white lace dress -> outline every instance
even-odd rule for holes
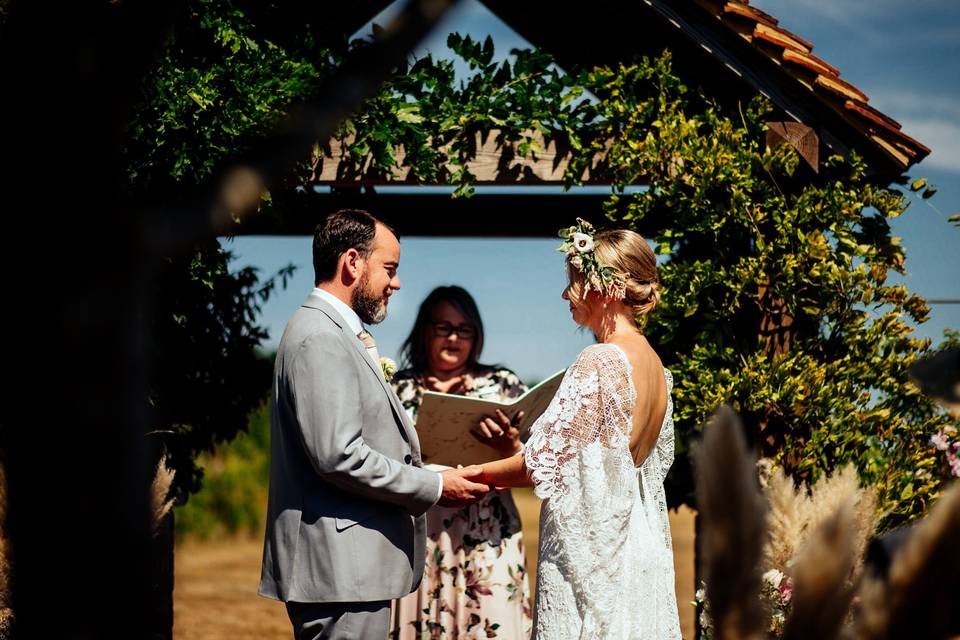
[[[586,348],[567,372],[553,402],[533,426],[524,454],[538,497],[542,498],[538,568],[533,637],[542,640],[576,639],[639,639],[660,640],[681,638],[675,592],[672,548],[663,483],[674,456],[674,441],[670,373],[665,369],[668,406],[656,445],[640,467],[635,467],[629,448],[635,392],[630,363],[622,349],[612,344],[599,344]]]

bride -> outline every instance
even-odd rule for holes
[[[482,482],[503,487],[532,486],[542,501],[534,628],[534,637],[540,640],[579,639],[680,639],[671,544],[663,481],[674,457],[671,376],[637,325],[659,302],[655,255],[641,236],[629,230],[594,231],[590,224],[578,218],[577,225],[561,232],[570,285],[562,292],[576,323],[593,331],[599,343],[584,349],[568,370],[557,393],[547,410],[532,426],[529,439],[520,455],[484,464]]]

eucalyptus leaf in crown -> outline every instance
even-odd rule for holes
[[[559,236],[564,240],[558,250],[566,254],[568,262],[583,275],[587,290],[593,290],[603,296],[616,300],[623,300],[626,294],[625,282],[622,274],[612,267],[602,264],[596,255],[594,242],[595,228],[587,221],[577,217],[576,225],[563,229],[559,232]]]

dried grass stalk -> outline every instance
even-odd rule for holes
[[[861,488],[855,466],[849,465],[829,476],[825,476],[818,480],[808,492],[805,487],[795,488],[793,480],[785,475],[781,469],[774,470],[768,479],[765,491],[770,508],[766,519],[770,533],[765,551],[765,559],[768,566],[787,572],[792,562],[801,551],[805,541],[811,536],[812,532],[834,516],[842,505],[846,505],[852,518],[854,567],[854,576],[860,571],[867,542],[875,530],[877,522],[876,504],[878,500],[874,488]]]
[[[765,502],[760,493],[752,457],[748,452],[739,419],[732,409],[724,406],[716,411],[706,427],[703,440],[696,452],[697,497],[702,526],[702,568],[716,640],[749,640],[763,638],[768,613],[763,609],[760,596],[762,582],[760,562],[765,540]]]
[[[767,515],[767,523],[769,534],[765,552],[766,565],[784,571],[796,554],[800,543],[806,530],[810,499],[804,489],[797,490],[792,479],[787,476],[782,469],[776,468],[767,481],[765,491],[769,505],[769,511]]]
[[[173,501],[169,494],[172,483],[175,475],[175,471],[169,469],[166,465],[165,459],[161,459],[157,466],[156,474],[152,483],[151,496],[152,530],[155,536],[159,529],[159,527],[163,519],[173,507]]]
[[[791,614],[786,623],[783,640],[804,640],[814,638],[821,640],[832,640],[838,636],[847,614],[852,597],[852,589],[849,581],[853,566],[857,533],[853,506],[849,503],[840,507],[814,530],[799,556],[792,572],[794,587]]]
[[[818,480],[811,489],[810,508],[807,519],[809,532],[830,518],[841,508],[849,508],[853,518],[854,546],[855,569],[860,570],[868,539],[873,535],[877,524],[877,495],[873,488],[861,488],[858,475],[854,466],[850,464],[833,473]]]
[[[886,581],[869,574],[864,580],[859,594],[861,603],[857,618],[857,637],[867,640],[880,640],[906,638],[944,638],[955,632],[957,595],[960,591],[960,556],[955,548],[960,537],[960,483],[955,483],[934,505],[929,514],[917,524],[902,547],[894,554]]]

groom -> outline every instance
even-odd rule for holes
[[[468,504],[488,491],[488,486],[473,482],[481,468],[450,469],[439,474],[422,468],[418,437],[397,397],[384,379],[373,339],[362,324],[377,324],[386,317],[389,298],[399,287],[400,244],[393,230],[363,210],[341,210],[318,225],[312,245],[316,287],[288,322],[276,356],[271,421],[271,474],[260,595],[284,601],[298,640],[326,638],[386,638],[391,600],[413,592],[421,581],[425,560],[424,512],[433,505],[458,506]]]

